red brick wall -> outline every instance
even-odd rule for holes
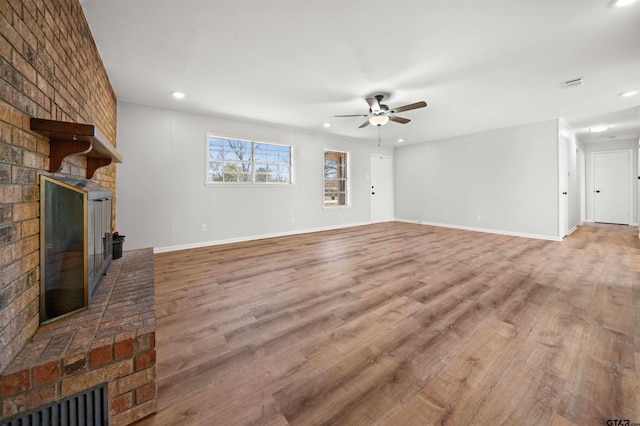
[[[38,328],[39,268],[39,197],[38,176],[42,173],[48,174],[49,156],[49,144],[47,139],[30,131],[29,118],[34,117],[96,125],[114,146],[116,142],[116,99],[78,0],[0,0],[0,373]],[[66,161],[59,175],[85,178],[86,160],[82,157],[75,157]],[[97,170],[94,180],[115,192],[115,164]]]
[[[108,402],[109,424],[113,426],[126,426],[156,411],[157,394],[153,249],[127,250],[121,258],[112,262],[109,272],[94,296],[93,305],[88,309],[42,326],[8,367],[0,375],[0,419],[8,419],[87,390],[103,383],[108,383]]]

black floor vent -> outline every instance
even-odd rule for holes
[[[108,426],[108,420],[107,383],[40,408],[31,412],[21,414],[9,420],[2,420],[1,426]]]

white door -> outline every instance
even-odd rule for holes
[[[567,196],[568,200],[568,232],[571,233],[576,230],[579,223],[579,182],[577,170],[577,166],[578,150],[574,144],[570,143],[568,146],[568,194]]]
[[[579,170],[578,172],[579,182],[579,217],[580,219],[579,224],[585,223],[586,219],[586,158],[585,154],[583,150],[578,150],[578,162],[577,162]]]
[[[598,222],[622,224],[629,224],[630,216],[630,199],[631,171],[630,167],[631,151],[612,151],[610,152],[594,152],[594,220]]]
[[[568,195],[569,181],[569,159],[568,152],[569,142],[563,135],[559,139],[559,146],[558,150],[559,156],[559,227],[560,238],[568,235],[569,215],[569,199]]]
[[[393,177],[392,158],[387,156],[375,155],[370,156],[370,181],[371,203],[371,220],[373,223],[391,221],[393,218]]]

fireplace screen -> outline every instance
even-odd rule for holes
[[[87,269],[87,193],[63,182],[41,176],[41,277],[40,316],[41,322],[46,322],[87,307],[88,302]]]
[[[112,192],[91,181],[41,176],[41,275],[40,318],[43,323],[62,317],[86,307],[97,290],[112,260]]]

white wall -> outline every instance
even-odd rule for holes
[[[369,161],[370,154],[394,155],[389,148],[378,149],[376,137],[369,145],[317,134],[310,134],[265,125],[185,113],[128,103],[120,102],[118,106],[118,149],[125,161],[117,166],[117,228],[120,233],[126,235],[125,250],[152,246],[158,251],[273,235],[308,231],[314,229],[339,227],[370,222]],[[206,141],[207,132],[230,137],[294,145],[296,183],[292,186],[230,185],[212,187],[204,185]],[[328,209],[322,208],[323,150],[326,146],[351,152],[351,207]],[[207,225],[207,232],[201,232],[202,223]]]
[[[544,122],[497,130],[398,148],[394,151],[395,187],[395,217],[400,220],[415,221],[553,239],[558,239],[558,119]]]
[[[625,140],[594,143],[583,143],[586,155],[586,201],[587,215],[586,220],[590,222],[594,221],[594,200],[593,195],[594,191],[593,184],[594,175],[593,152],[599,152],[632,149],[632,169],[631,173],[632,181],[632,212],[631,221],[633,225],[637,225],[639,221],[638,214],[638,154],[638,140]]]

